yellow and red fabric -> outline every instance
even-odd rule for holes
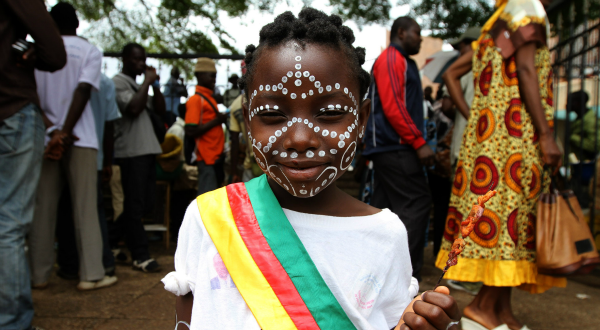
[[[268,184],[265,175],[245,183],[234,184],[199,196],[197,202],[202,220],[235,284],[262,329],[356,329],[327,286],[282,210]]]

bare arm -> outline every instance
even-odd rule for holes
[[[74,92],[72,101],[70,105],[66,119],[62,129],[63,132],[70,136],[75,125],[81,116],[90,98],[92,86],[87,83],[79,83],[77,87]]]
[[[540,98],[539,87],[539,82],[535,65],[535,56],[537,48],[536,43],[530,42],[517,49],[515,57],[519,82],[520,95],[524,102],[527,110],[540,137],[540,146],[542,151],[544,163],[557,168],[560,164],[561,158],[561,153],[557,146],[552,133],[545,116],[545,112]]]
[[[230,154],[231,168],[231,173],[233,178],[232,183],[239,181],[241,177],[238,172],[239,154],[239,132],[230,131],[230,135],[231,149],[230,148],[231,156]]]
[[[185,130],[185,134],[191,137],[195,138],[203,135],[211,129],[215,127],[224,123],[227,118],[227,114],[218,113],[216,118],[204,124],[193,125],[187,124],[184,129]]]
[[[131,116],[136,117],[140,114],[145,110],[148,98],[148,92],[149,88],[158,78],[155,68],[149,67],[146,69],[144,81],[137,92],[136,92],[127,105],[125,109],[124,113]],[[164,96],[163,98],[163,104],[164,102]]]
[[[190,325],[193,305],[193,295],[191,292],[183,296],[178,296],[176,299],[176,312],[177,322],[183,321]],[[183,324],[178,323],[176,330],[189,330],[190,328]]]
[[[460,78],[472,70],[472,61],[473,51],[470,50],[461,56],[449,67],[443,75],[443,79],[447,87],[452,100],[462,115],[468,119],[470,107],[465,100],[460,82]]]

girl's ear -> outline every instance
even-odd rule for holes
[[[359,138],[362,138],[366,127],[371,110],[371,101],[370,99],[366,99],[361,103],[358,115],[358,123],[359,125],[358,130],[359,134]]]

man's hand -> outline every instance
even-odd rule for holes
[[[226,122],[228,117],[226,113],[224,113],[218,112],[217,114],[217,118],[220,123],[222,124]]]
[[[51,138],[46,147],[44,153],[44,158],[51,160],[60,160],[67,148],[71,146],[74,142],[80,139],[74,135],[65,132],[60,130],[56,130],[52,133]]]
[[[445,287],[439,287],[434,291],[427,291],[420,296],[414,299],[405,311],[399,324],[395,330],[428,330],[432,329],[445,330],[456,330],[460,329],[458,322],[460,318],[460,313],[457,304],[453,297],[449,296],[449,290]]]
[[[17,60],[17,66],[20,67],[29,67],[33,68],[37,59],[35,48],[35,45],[30,43],[30,47],[24,52],[20,59]]]
[[[149,82],[152,83],[159,79],[159,77],[157,73],[155,68],[151,66],[147,66],[146,68],[144,80]]]
[[[560,168],[562,160],[562,155],[558,147],[552,134],[541,135],[539,142],[543,157],[543,161],[546,166],[554,167],[554,175],[556,175],[559,168]]]
[[[434,165],[434,154],[431,148],[426,144],[416,150],[418,158],[423,166],[430,167]]]
[[[102,169],[102,175],[101,173],[103,183],[107,183],[110,182],[112,175],[112,166],[110,165],[104,165]]]

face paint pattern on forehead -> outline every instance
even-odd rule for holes
[[[249,130],[248,135],[252,144],[255,157],[260,167],[264,171],[281,186],[294,196],[303,197],[311,197],[328,187],[339,173],[345,171],[350,165],[356,154],[357,140],[349,141],[352,131],[359,126],[358,117],[358,102],[348,87],[342,86],[337,82],[332,85],[323,86],[319,80],[307,70],[302,71],[302,56],[298,55],[294,57],[296,63],[293,68],[295,72],[291,70],[281,77],[281,82],[276,82],[269,85],[261,86],[250,94],[248,105],[250,122],[261,111],[267,111],[271,109],[278,110],[278,105],[267,104],[253,107],[252,104],[255,96],[264,90],[281,93],[295,101],[299,95],[289,92],[285,85],[291,84],[299,87],[305,85],[315,87],[319,94],[343,90],[346,97],[352,102],[353,106],[337,104],[331,104],[319,111],[346,111],[354,115],[354,122],[343,132],[322,130],[308,119],[294,117],[280,128],[275,130],[269,137],[267,141],[256,141]],[[308,158],[315,158],[324,157],[329,153],[334,155],[339,152],[343,154],[339,163],[325,168],[310,187],[306,188],[304,184],[300,187],[295,187],[283,172],[277,164],[268,164],[265,155],[270,152],[272,156],[294,159],[298,157],[298,152],[285,150],[281,144],[276,142],[285,137],[289,127],[290,129],[295,125],[304,125],[313,130],[315,134],[320,134],[324,137],[336,140],[338,149],[322,150],[307,150],[304,155]],[[315,95],[311,88],[307,93],[301,93],[302,100]],[[357,137],[362,139],[364,131],[364,125]]]

